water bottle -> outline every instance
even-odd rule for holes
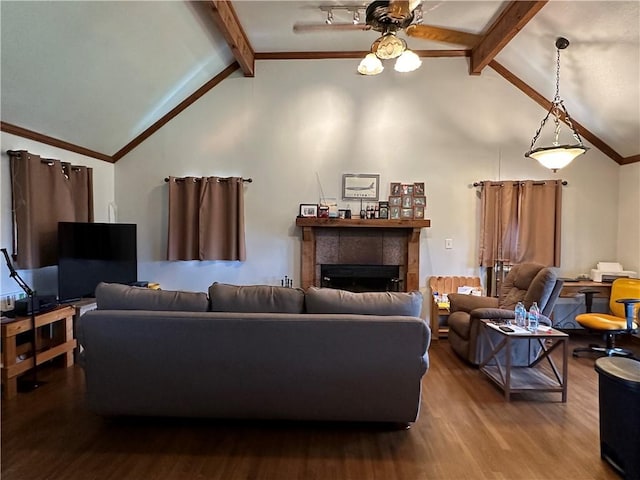
[[[523,303],[522,302],[518,302],[515,308],[515,322],[518,327],[520,327],[524,328],[526,325],[526,314],[527,316],[526,310]]]
[[[528,330],[533,333],[537,331],[539,323],[539,319],[540,311],[537,302],[533,302],[532,306],[530,308],[528,318]]]

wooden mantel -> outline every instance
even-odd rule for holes
[[[430,220],[426,219],[418,220],[365,219],[356,218],[348,219],[333,218],[297,217],[295,225],[302,228],[301,270],[301,287],[305,289],[315,285],[316,251],[316,229],[333,228],[402,229],[407,231],[406,281],[405,285],[406,291],[419,290],[419,242],[421,229],[430,227]]]

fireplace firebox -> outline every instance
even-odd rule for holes
[[[324,287],[341,289],[355,292],[376,291],[402,291],[400,275],[400,267],[396,265],[365,265],[343,264],[321,264],[321,286]]]

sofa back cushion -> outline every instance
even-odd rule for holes
[[[306,291],[305,300],[307,313],[318,314],[356,314],[390,316],[409,316],[420,317],[423,301],[422,293],[416,291],[408,293],[400,292],[367,292],[357,293],[336,289],[311,287]]]
[[[158,290],[102,282],[95,289],[97,308],[101,310],[142,310],[165,311],[183,311],[204,312],[208,310],[208,299],[205,292],[186,292],[180,291]]]
[[[216,312],[266,313],[304,313],[304,291],[300,289],[265,285],[250,285],[242,286],[232,285],[215,282],[209,288],[210,310]]]

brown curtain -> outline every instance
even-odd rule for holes
[[[242,261],[246,260],[244,217],[244,190],[243,179],[239,177],[221,178],[216,176],[199,178],[190,177],[182,178],[169,177],[169,219],[167,260],[237,260]]]
[[[479,259],[480,266],[493,267],[497,261],[510,264],[533,262],[551,266],[560,266],[561,214],[562,180],[528,181],[483,182],[481,197],[481,215]]]
[[[93,192],[92,169],[82,166],[73,166],[68,163],[52,159],[43,159],[39,156],[25,151],[9,151],[11,172],[14,238],[14,261],[19,269],[29,269],[57,264],[57,240],[58,222],[63,221],[93,222]]]
[[[482,211],[482,219],[480,229],[480,266],[493,266],[496,260],[510,263],[509,259],[514,256],[517,245],[517,230],[516,232],[518,209],[518,187],[512,182],[496,183],[484,182],[481,194]]]

